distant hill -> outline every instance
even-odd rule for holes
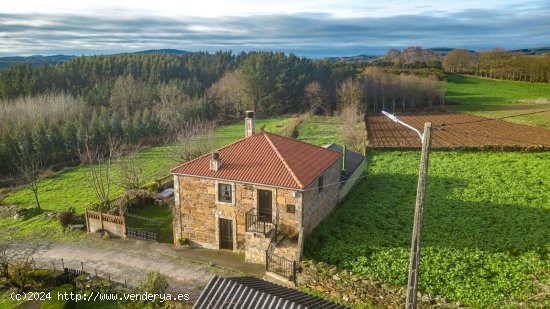
[[[319,59],[321,60],[325,60],[331,62],[339,62],[339,61],[351,63],[360,62],[369,62],[376,59],[380,58],[382,56],[376,55],[366,55],[362,54],[360,55],[350,56],[346,56],[336,57],[338,56],[332,57],[324,57]]]
[[[548,53],[550,53],[550,47],[540,47],[536,48],[529,48],[521,49],[509,50],[510,52],[517,53],[522,53],[530,55],[542,55]],[[431,50],[435,53],[440,55],[440,56],[444,57],[451,51],[455,49],[456,48],[439,47],[435,47],[433,48],[428,48]],[[476,51],[472,50],[469,51],[472,53],[476,53]]]
[[[512,52],[525,53],[531,55],[540,55],[548,53],[550,53],[550,47],[540,47],[538,48],[529,48],[523,49],[511,50]]]
[[[174,54],[178,55],[190,53],[189,51],[180,50],[174,49],[152,49],[154,50],[149,50],[134,52],[134,54],[157,54],[155,53],[164,54]]]
[[[9,67],[16,64],[31,63],[33,67],[37,67],[43,64],[54,64],[61,63],[74,57],[69,55],[56,55],[48,56],[36,55],[25,57],[18,56],[6,57],[0,57],[0,69]]]
[[[0,57],[0,69],[7,68],[13,65],[19,64],[30,63],[34,67],[38,67],[44,64],[58,64],[76,57],[77,56],[71,55],[54,55],[50,56],[36,55],[26,57],[20,56]],[[181,50],[173,49],[155,49],[151,50],[147,50],[143,51],[133,52],[133,54],[153,54],[157,53],[164,54],[170,54],[181,55],[186,54],[191,52]]]

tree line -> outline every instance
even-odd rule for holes
[[[533,82],[541,82],[545,83],[550,82],[550,54],[540,55],[527,55],[522,53],[512,52],[500,49],[496,49],[489,51],[482,51],[474,53],[468,50],[462,49],[456,49],[448,53],[443,62],[444,69],[453,73],[458,73],[469,74],[489,78]]]

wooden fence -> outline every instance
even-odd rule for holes
[[[126,238],[126,221],[124,216],[119,216],[88,210],[86,210],[85,214],[88,233],[93,233],[100,229],[103,230],[108,231],[110,235],[117,236],[122,238]]]

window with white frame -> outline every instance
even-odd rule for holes
[[[218,201],[221,202],[228,203],[232,203],[232,197],[233,193],[232,191],[232,187],[230,184],[218,183]]]

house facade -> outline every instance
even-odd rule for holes
[[[342,172],[341,152],[339,152],[263,131],[254,132],[254,121],[252,112],[245,121],[245,138],[208,154],[183,164],[173,169],[175,198],[173,234],[176,243],[179,238],[186,238],[190,245],[213,249],[224,249],[245,252],[247,262],[266,263],[266,250],[271,254],[278,255],[292,261],[297,261],[301,254],[303,238],[313,230],[334,208],[338,202],[340,176]]]

